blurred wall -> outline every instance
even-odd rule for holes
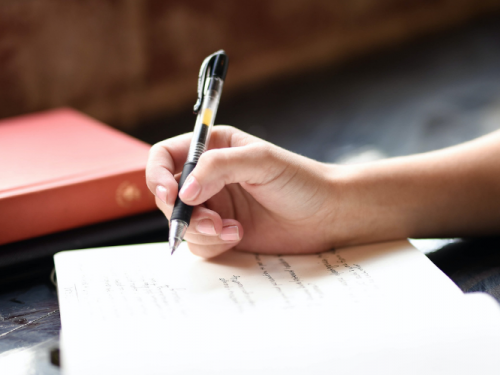
[[[71,106],[116,126],[128,127],[195,101],[198,68],[205,56],[221,48],[226,49],[231,61],[225,91],[232,91],[246,85],[331,63],[385,44],[400,42],[410,37],[455,25],[473,17],[500,9],[500,0],[242,0],[238,1],[166,0],[93,0],[79,1],[57,0],[0,0],[0,118],[61,106]]]

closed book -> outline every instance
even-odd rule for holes
[[[155,210],[154,197],[147,188],[145,181],[145,168],[150,145],[138,140],[71,109],[59,109],[0,121],[0,244],[4,244],[148,211]]]

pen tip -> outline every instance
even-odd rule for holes
[[[182,241],[179,239],[175,239],[172,243],[172,241],[169,242],[169,246],[171,251],[171,255],[173,255],[175,251],[181,243]]]

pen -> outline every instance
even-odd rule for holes
[[[194,107],[194,112],[197,116],[192,139],[190,145],[187,159],[184,165],[179,184],[179,193],[188,176],[194,169],[200,157],[208,145],[218,106],[228,66],[228,58],[226,54],[223,50],[219,50],[205,59],[201,66],[198,79],[198,97]],[[177,195],[170,221],[169,238],[169,245],[172,255],[182,241],[190,222],[193,207],[182,202]]]

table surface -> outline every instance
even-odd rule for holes
[[[347,63],[341,67],[327,68],[298,77],[253,88],[236,96],[223,97],[217,122],[231,124],[286,148],[325,162],[353,163],[441,148],[468,140],[500,128],[500,22],[495,19],[484,19],[465,27],[420,40]],[[0,373],[19,374],[60,374],[59,368],[51,363],[51,356],[56,359],[60,321],[56,290],[47,279],[5,287],[0,292]],[[500,301],[500,237],[467,240],[415,241],[415,245],[428,253],[429,258],[465,292],[485,291]],[[173,135],[165,124],[176,124],[177,132],[191,130],[193,117],[181,114],[145,124],[133,135],[152,143]]]

